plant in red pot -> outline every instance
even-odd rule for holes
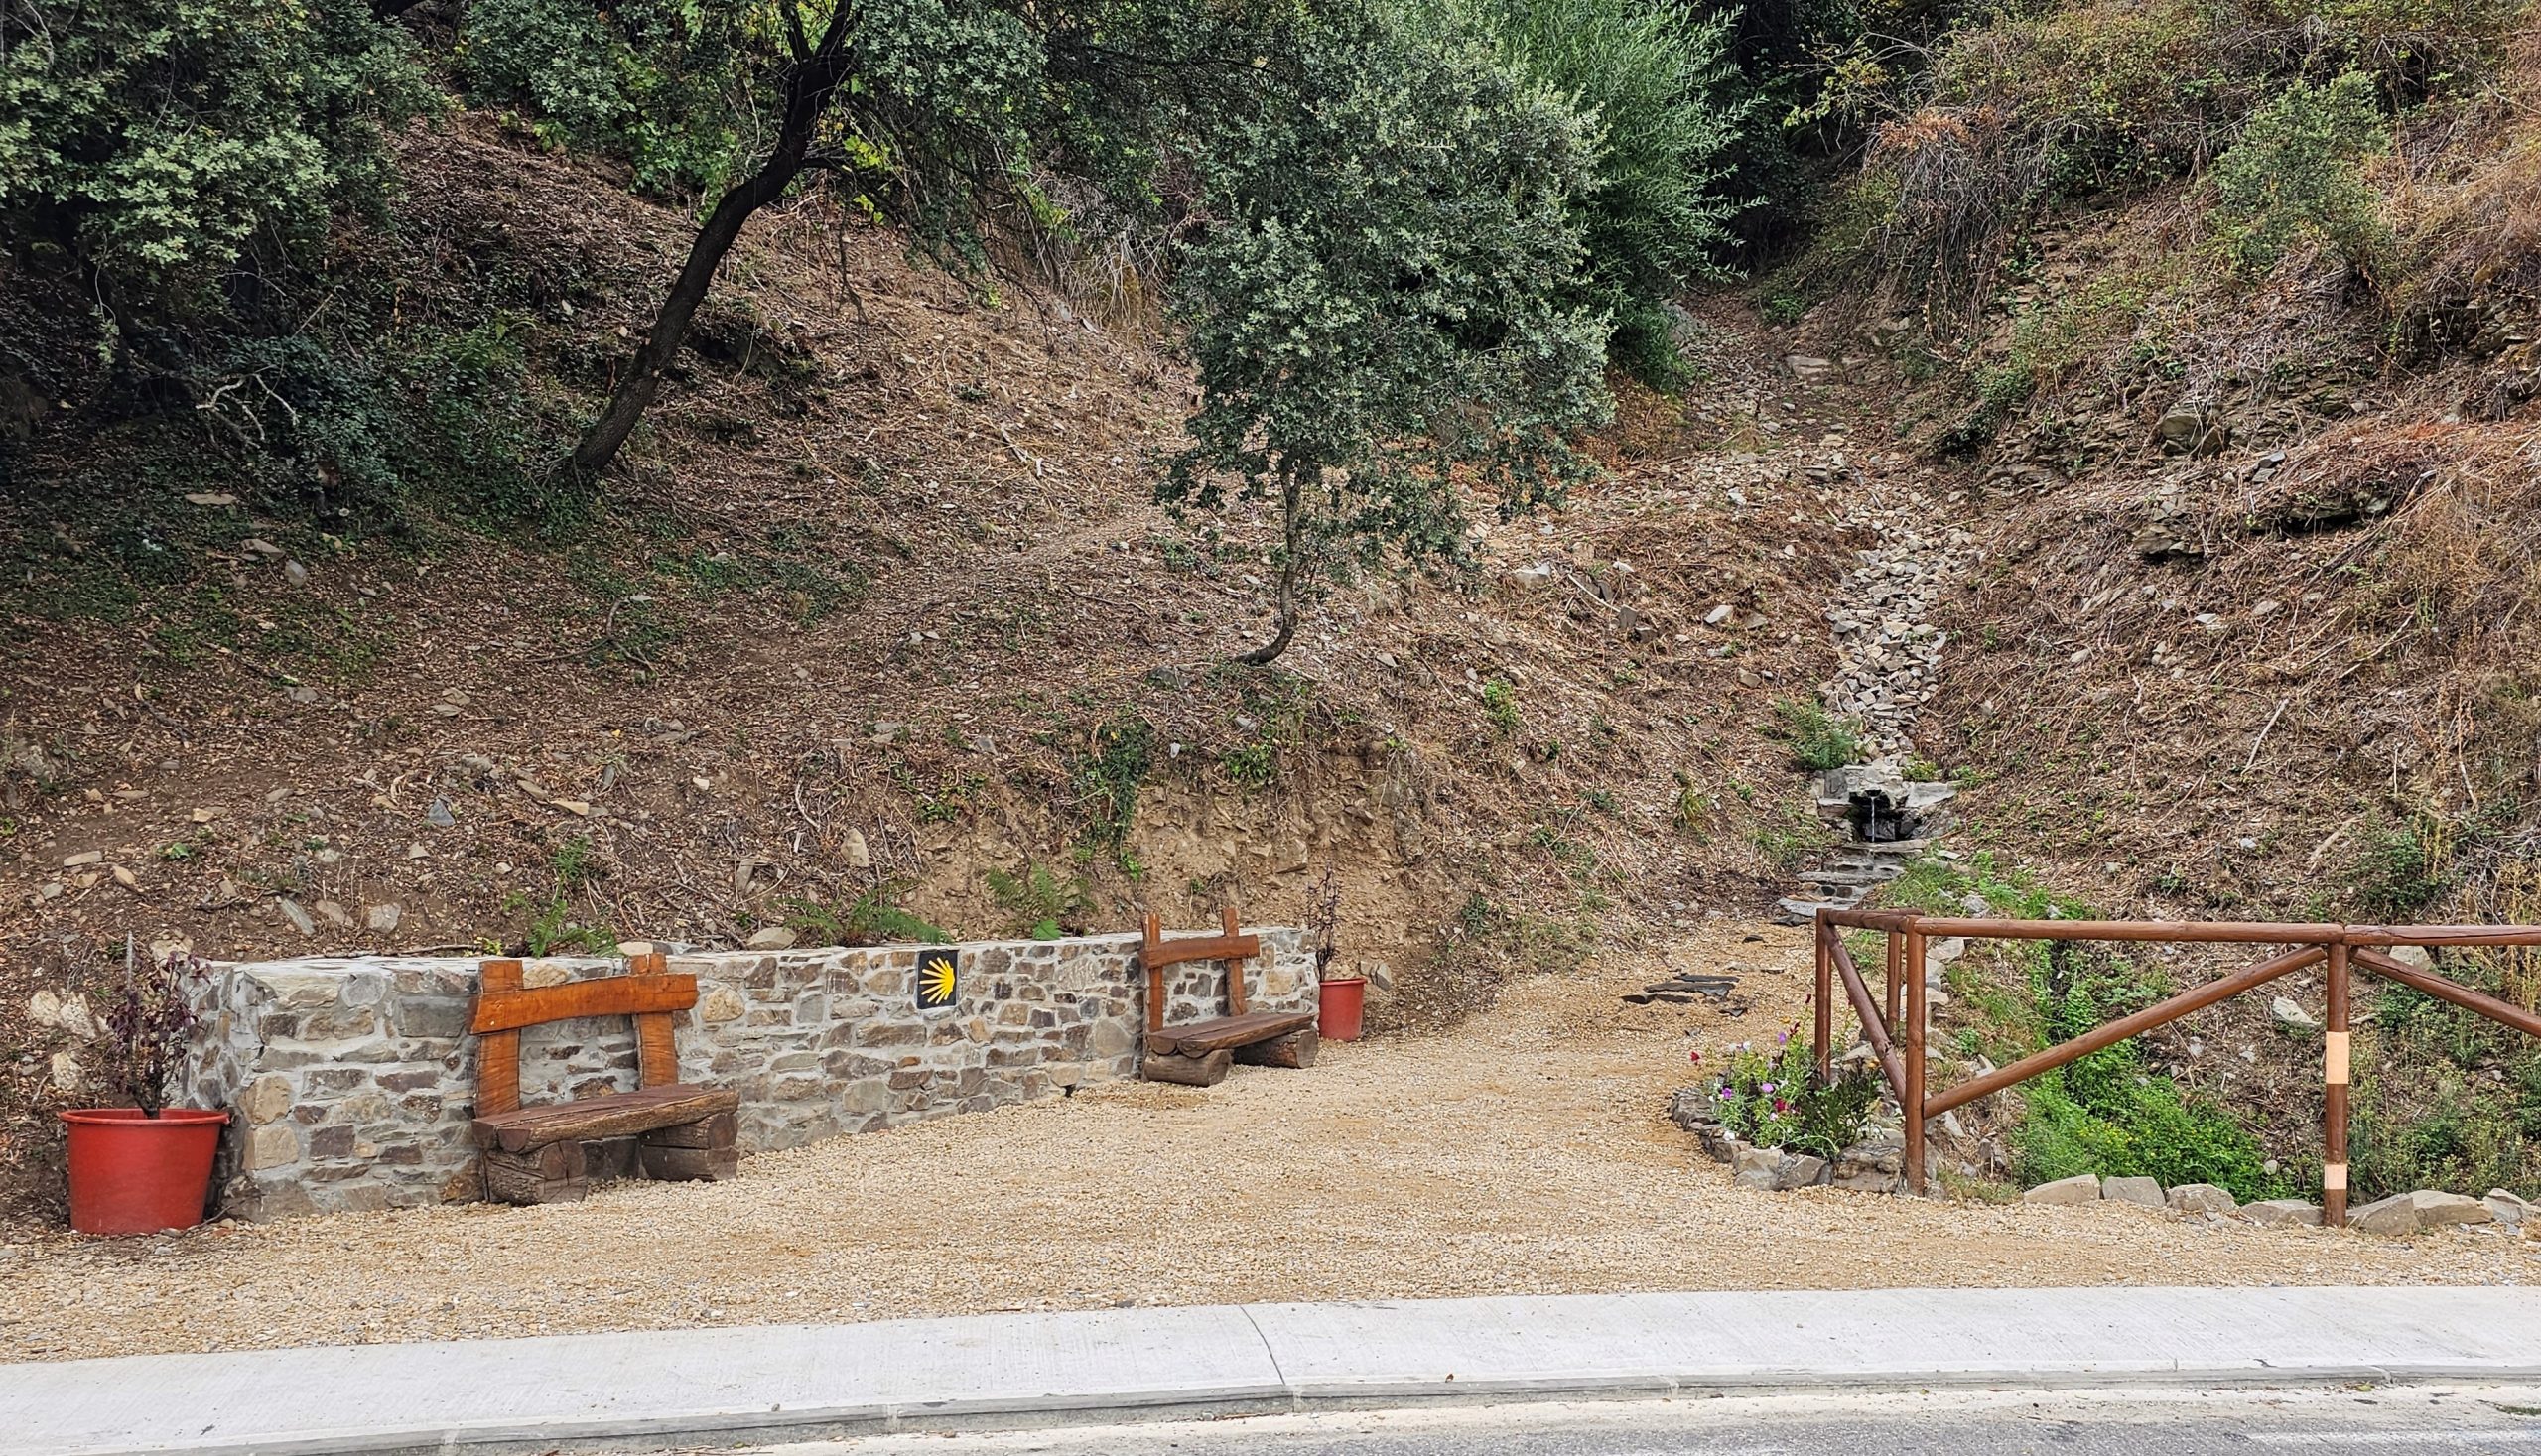
[[[1363,976],[1333,977],[1329,969],[1337,954],[1337,935],[1340,898],[1334,871],[1328,864],[1309,906],[1309,925],[1319,986],[1317,1033],[1324,1040],[1355,1041],[1362,1035],[1366,980]]]
[[[68,1125],[67,1171],[71,1226],[82,1234],[125,1235],[189,1228],[201,1223],[218,1140],[228,1112],[166,1107],[167,1094],[182,1067],[200,1021],[193,1005],[209,973],[204,963],[182,950],[144,962],[127,939],[122,993],[102,1017],[98,1077],[133,1106],[68,1110],[59,1114]]]

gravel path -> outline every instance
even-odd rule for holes
[[[1803,932],[1735,927],[1695,936],[1668,957],[1672,969],[1716,969],[1732,959],[1782,969],[1748,976],[1758,1003],[1741,1019],[1706,1006],[1620,1006],[1615,993],[1653,976],[1650,964],[1517,985],[1499,1008],[1448,1036],[1330,1047],[1310,1072],[1244,1069],[1214,1090],[1126,1083],[1051,1102],[926,1123],[752,1159],[733,1184],[622,1184],[578,1204],[519,1210],[477,1205],[214,1228],[155,1241],[23,1244],[0,1252],[0,1359],[60,1359],[146,1352],[1174,1303],[1669,1289],[1958,1284],[2514,1282],[2541,1276],[2541,1245],[2474,1229],[2397,1242],[2339,1232],[2194,1223],[2119,1204],[2058,1209],[1900,1200],[1821,1189],[1787,1195],[1738,1190],[1661,1116],[1668,1091],[1689,1080],[1684,1048],[1768,1035],[1799,1012],[1807,969]]]

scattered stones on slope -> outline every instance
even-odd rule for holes
[[[1824,612],[1836,639],[1840,666],[1823,693],[1828,712],[1859,721],[1864,747],[1874,757],[1913,757],[1917,710],[1934,696],[1946,635],[1926,619],[1939,594],[1975,552],[1964,529],[1914,524],[1904,508],[1856,501],[1852,523],[1869,528],[1878,543],[1857,553],[1860,564],[1846,576],[1840,598]],[[1910,497],[1912,504],[1929,509],[1932,503],[1918,492]]]
[[[1845,842],[1833,858],[1802,873],[1803,889],[1779,902],[1777,919],[1804,924],[1823,905],[1850,909],[1878,884],[1898,877],[1947,825],[1943,807],[1955,792],[1948,784],[1911,781],[1908,768],[1918,760],[1913,736],[1918,711],[1936,693],[1939,658],[1948,638],[1927,618],[1939,595],[1975,552],[1966,530],[1931,523],[1937,503],[1919,490],[1893,501],[1865,484],[1841,500],[1849,525],[1870,532],[1875,544],[1856,552],[1858,564],[1844,577],[1837,599],[1823,611],[1837,646],[1838,668],[1821,693],[1827,712],[1853,722],[1869,760],[1821,773],[1815,794],[1820,817],[1845,827]]]

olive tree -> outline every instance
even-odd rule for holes
[[[1570,203],[1594,177],[1594,128],[1569,103],[1498,62],[1488,38],[1434,15],[1414,23],[1374,10],[1330,16],[1295,29],[1245,104],[1218,118],[1190,155],[1199,190],[1189,240],[1177,259],[1176,309],[1204,395],[1158,492],[1177,510],[1267,500],[1278,513],[1276,633],[1243,660],[1266,664],[1289,645],[1303,594],[1337,564],[1463,557],[1471,496],[1513,515],[1552,498],[1587,467],[1568,442],[1612,411],[1601,373],[1610,320],[1590,300],[1582,226]]]

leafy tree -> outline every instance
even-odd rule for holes
[[[182,304],[233,270],[265,263],[318,237],[337,208],[377,199],[388,172],[379,128],[424,105],[425,95],[403,35],[379,23],[365,0],[115,0],[111,3],[0,0],[0,231],[14,252],[75,269],[112,317]]]
[[[1682,379],[1666,307],[1688,281],[1720,274],[1714,255],[1732,241],[1726,223],[1742,206],[1721,193],[1731,151],[1757,102],[1742,95],[1726,53],[1730,34],[1728,17],[1690,18],[1672,0],[1486,0],[1481,16],[1510,66],[1592,114],[1601,129],[1594,180],[1570,200],[1584,237],[1595,302],[1614,313],[1614,359],[1653,386],[1672,387]]]
[[[567,135],[606,135],[615,127],[641,156],[645,137],[624,127],[660,123],[628,98],[626,77],[723,75],[732,94],[771,97],[763,112],[747,107],[732,135],[754,139],[717,170],[681,163],[696,174],[731,178],[704,218],[684,263],[610,400],[563,466],[570,479],[591,480],[605,469],[652,401],[720,265],[751,216],[787,196],[809,172],[836,172],[872,194],[887,185],[922,228],[943,236],[964,232],[977,199],[1028,171],[1034,119],[1046,69],[1045,35],[1031,23],[1045,15],[1016,0],[751,0],[737,20],[695,5],[602,5],[590,0],[498,0],[523,26],[534,26],[583,78],[547,96],[564,110],[554,119]],[[535,97],[533,67],[504,73]]]
[[[455,58],[469,92],[480,100],[521,105],[540,139],[559,148],[613,151],[628,158],[641,191],[669,196],[716,188],[744,146],[739,135],[752,119],[743,96],[772,36],[762,34],[766,11],[752,7],[705,7],[679,0],[626,0],[603,11],[579,0],[473,0],[465,12]]]
[[[1498,64],[1487,39],[1451,22],[1414,28],[1379,12],[1359,10],[1299,29],[1247,108],[1221,118],[1190,159],[1198,177],[1197,230],[1180,256],[1176,306],[1205,396],[1158,494],[1172,506],[1220,507],[1231,498],[1275,500],[1280,518],[1276,634],[1244,660],[1270,662],[1292,638],[1300,591],[1338,561],[1461,556],[1465,548],[1464,485],[1493,493],[1504,514],[1532,509],[1585,470],[1565,437],[1611,414],[1600,368],[1610,320],[1595,306],[1575,199],[1593,185],[1594,127],[1561,99]]]

